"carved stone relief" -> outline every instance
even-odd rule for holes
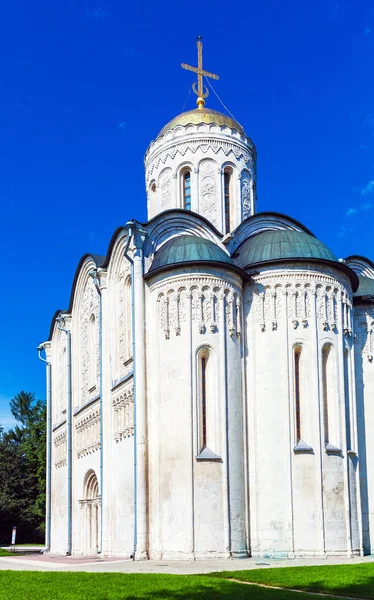
[[[58,338],[58,348],[57,371],[57,402],[55,408],[54,417],[55,423],[61,418],[62,412],[66,407],[67,398],[66,397],[66,382],[67,372],[66,349],[66,334],[60,331]]]
[[[114,439],[118,442],[125,438],[132,436],[134,433],[134,392],[133,385],[127,389],[117,393],[113,398],[112,403],[114,414]]]
[[[357,333],[357,337],[360,345],[362,354],[370,363],[374,363],[374,308],[368,306],[367,310],[355,308],[355,329]]]
[[[200,190],[201,214],[215,226],[217,226],[217,164],[214,160],[207,159],[202,162],[200,166],[199,176],[200,178]]]
[[[338,332],[338,328],[347,335],[351,335],[351,301],[346,290],[334,281],[334,287],[330,282],[330,278],[326,277],[323,284],[321,275],[315,278],[307,274],[296,276],[281,274],[276,277],[254,277],[257,284],[253,292],[253,301],[254,321],[259,324],[261,331],[277,329],[284,306],[287,298],[287,316],[293,328],[308,327],[313,313],[313,307],[315,300],[317,303],[317,318],[323,329]],[[339,302],[342,303],[342,324],[337,323],[339,313],[338,306]]]
[[[248,217],[252,214],[251,197],[251,182],[249,173],[246,171],[244,171],[241,176],[241,196],[242,216],[243,220]]]
[[[189,310],[191,310],[192,321],[201,334],[217,332],[222,322],[222,309],[226,322],[226,326],[231,336],[239,336],[242,330],[241,321],[241,291],[234,288],[226,282],[214,279],[196,277],[189,280],[189,289],[172,286],[159,293],[157,299],[159,326],[166,340],[175,335],[180,335],[188,321]]]
[[[127,364],[132,352],[131,343],[131,291],[130,266],[125,257],[122,257],[120,268],[115,282],[116,322],[114,327],[116,339],[116,367],[114,375],[114,379],[119,379],[125,376],[128,370]]]
[[[160,191],[161,199],[160,197],[161,203],[161,209],[166,210],[172,207],[172,169],[165,169],[160,176],[159,181],[158,187]]]
[[[67,431],[65,427],[62,431],[60,431],[54,435],[53,439],[54,451],[53,449],[54,457],[54,463],[56,468],[60,468],[67,465]]]
[[[201,153],[205,154],[212,150],[216,154],[222,153],[225,158],[229,157],[230,155],[234,156],[236,160],[244,162],[248,170],[252,172],[254,165],[254,161],[253,156],[243,144],[222,140],[202,139],[204,140],[190,140],[187,142],[177,142],[168,148],[155,153],[148,162],[149,166],[146,173],[146,178],[147,190],[150,181],[155,171],[169,159],[174,160],[178,153],[183,158],[189,150],[194,154]]]
[[[81,394],[80,401],[80,405],[84,404],[95,395],[99,375],[100,363],[98,335],[98,304],[97,291],[91,278],[89,278],[86,284],[80,309],[79,322],[79,330],[80,334],[79,339],[80,379],[80,390]],[[95,349],[91,352],[89,336],[89,324],[92,314],[95,318],[95,332],[92,333],[95,337],[93,347]],[[91,361],[94,361],[94,367],[95,381],[91,382]]]
[[[96,403],[95,407],[90,406],[79,419],[75,422],[76,436],[76,447],[77,457],[80,458],[97,451],[100,447],[100,410]]]

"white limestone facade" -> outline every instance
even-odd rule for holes
[[[240,125],[226,115],[201,108],[177,116],[163,129],[147,150],[145,161],[148,222],[130,221],[114,233],[106,256],[85,255],[78,264],[68,309],[56,312],[44,347],[51,374],[47,392],[48,424],[47,546],[51,554],[118,556],[161,560],[245,557],[350,556],[371,552],[374,529],[374,465],[370,434],[374,419],[370,400],[374,392],[374,264],[368,259],[356,256],[340,260],[302,224],[280,213],[256,213],[256,149]]]

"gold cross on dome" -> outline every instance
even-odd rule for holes
[[[193,67],[184,63],[181,64],[181,67],[187,70],[197,73],[198,77],[198,81],[193,83],[192,88],[195,94],[198,96],[197,101],[197,105],[199,109],[203,109],[205,103],[205,99],[209,94],[207,87],[203,85],[203,76],[218,80],[219,76],[204,70],[203,71],[202,51],[203,46],[201,36],[197,36],[198,62],[198,67]]]

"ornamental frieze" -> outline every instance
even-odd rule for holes
[[[53,446],[54,464],[57,469],[66,466],[67,462],[67,432],[66,428],[63,430],[58,432],[53,438]]]
[[[201,334],[218,332],[224,322],[231,337],[239,337],[242,329],[241,322],[241,296],[232,289],[225,287],[212,287],[205,285],[203,286],[195,286],[188,290],[181,290],[169,289],[166,294],[162,292],[157,297],[159,325],[166,339],[181,335],[185,326],[190,320],[190,315],[194,325]]]
[[[275,331],[282,320],[283,315],[287,315],[288,321],[295,330],[299,327],[307,328],[314,313],[315,308],[317,320],[324,331],[342,332],[348,336],[352,335],[352,300],[346,288],[341,286],[337,281],[321,275],[314,276],[306,274],[297,276],[292,282],[289,273],[275,277],[254,277],[256,286],[252,293],[253,299],[252,308],[255,322],[259,325],[261,331],[271,330]]]
[[[85,411],[84,415],[77,420],[75,424],[76,436],[76,447],[77,457],[80,458],[97,451],[100,447],[100,409],[97,405],[94,409],[91,406],[89,410]]]
[[[184,158],[186,154],[189,150],[194,154],[198,153],[207,154],[210,150],[217,156],[220,152],[227,158],[233,155],[236,160],[244,162],[246,167],[253,175],[254,163],[253,157],[246,147],[231,142],[220,140],[215,143],[208,139],[204,140],[193,140],[177,143],[170,147],[155,154],[149,162],[149,168],[147,168],[146,179],[147,191],[150,179],[152,179],[154,172],[158,170],[160,166],[166,164],[168,159],[174,160],[178,153]]]
[[[133,436],[134,432],[134,389],[132,384],[126,389],[117,393],[112,400],[112,404],[114,415],[113,424],[114,422],[114,438],[116,442],[118,442],[126,438]]]

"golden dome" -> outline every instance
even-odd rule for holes
[[[203,123],[206,124],[216,124],[220,126],[225,125],[232,129],[236,129],[241,134],[245,135],[243,127],[236,121],[230,117],[221,113],[204,107],[205,108],[192,110],[182,113],[174,118],[162,128],[157,137],[161,136],[167,131],[173,129],[178,125],[185,126],[191,124],[198,125]]]

